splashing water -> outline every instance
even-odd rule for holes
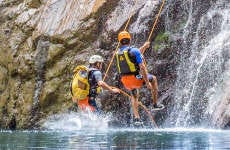
[[[144,5],[140,10],[138,14],[138,17],[136,21],[130,26],[129,31],[132,33],[140,33],[146,31],[144,30],[148,30],[148,22],[151,20],[152,21],[150,17],[149,16],[153,15],[153,11],[159,3],[159,1],[148,0],[146,1],[145,1]]]
[[[41,36],[38,42],[37,49],[36,47],[35,63],[36,75],[36,79],[35,90],[33,100],[33,106],[37,106],[39,102],[39,98],[41,93],[42,87],[44,83],[45,65],[47,57],[48,54],[47,54],[49,46],[50,45],[49,40],[42,36]]]
[[[89,111],[85,112],[81,112],[77,113],[75,112],[65,113],[57,115],[50,116],[45,122],[42,126],[42,127],[46,129],[57,130],[73,131],[74,130],[106,130],[108,127],[108,122],[109,122],[111,117],[110,114],[103,115],[99,115],[91,112],[92,111]]]
[[[230,84],[229,75],[230,71],[229,67],[230,55],[230,16],[229,18],[230,10],[230,5],[223,0],[218,0],[205,14],[204,13],[199,21],[193,40],[188,34],[188,32],[184,32],[183,37],[187,45],[191,42],[190,51],[191,54],[189,58],[183,57],[181,59],[181,63],[178,68],[178,74],[175,93],[175,105],[172,112],[169,116],[167,123],[171,123],[179,127],[184,127],[198,125],[208,125],[212,122],[223,126],[228,123],[230,115],[229,113],[230,93]],[[192,30],[187,28],[192,21],[187,21],[185,28],[185,31],[189,31],[190,35]],[[188,19],[193,19],[190,12]],[[189,6],[193,7],[191,2]],[[187,49],[190,46],[186,46]],[[220,121],[220,124],[216,123]]]

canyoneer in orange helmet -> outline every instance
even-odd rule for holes
[[[153,75],[148,73],[147,70],[146,66],[143,59],[142,52],[146,50],[146,49],[150,47],[150,42],[145,42],[143,46],[140,48],[130,47],[131,37],[130,33],[126,31],[123,31],[118,34],[118,40],[120,44],[120,47],[116,54],[116,60],[118,72],[120,76],[120,80],[125,88],[130,91],[131,91],[131,100],[132,108],[134,116],[134,125],[138,125],[142,124],[138,110],[138,103],[139,89],[145,84],[151,91],[152,96],[153,100],[153,108],[156,109],[160,109],[164,106],[162,105],[157,104],[158,88],[157,80],[156,76]]]

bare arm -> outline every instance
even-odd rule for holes
[[[146,49],[150,47],[150,42],[145,42],[144,45],[139,48],[141,53],[143,54],[144,53]]]
[[[148,73],[145,65],[143,64],[145,63],[143,63],[139,64],[139,65],[141,73],[141,75],[142,75],[145,82],[148,88],[152,88],[151,83],[149,81],[148,77]]]
[[[114,88],[110,86],[104,82],[102,81],[98,81],[98,85],[104,89],[106,89],[114,93],[120,93],[120,90],[116,88]]]

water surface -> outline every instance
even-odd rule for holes
[[[197,129],[185,129],[181,128],[161,129],[137,129],[130,128],[126,129],[98,129],[86,129],[69,131],[61,130],[29,131],[14,131],[2,130],[0,133],[0,149],[172,149],[176,150],[183,149],[211,149],[215,150],[220,149],[230,149],[230,131],[228,130]]]

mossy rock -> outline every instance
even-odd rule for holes
[[[41,1],[39,0],[26,0],[27,7],[28,6],[31,8],[39,8],[41,5]]]
[[[156,37],[154,41],[154,49],[156,52],[160,49],[165,47],[164,46],[168,44],[169,42],[169,34],[165,32],[163,33],[159,33]]]
[[[64,96],[67,91],[64,91],[63,83],[64,81],[58,78],[55,78],[45,83],[42,93],[41,97],[40,98],[40,103],[41,109],[42,111],[46,111],[48,110],[52,112],[53,111],[61,110],[62,104],[59,104],[63,102],[64,98]],[[60,92],[61,91],[63,92]],[[56,107],[53,107],[54,106]]]
[[[50,44],[48,52],[47,61],[47,63],[52,63],[55,59],[56,58],[62,54],[65,50],[64,45],[62,44]]]
[[[47,69],[45,77],[47,81],[51,80],[53,78],[63,76],[63,74],[66,68],[66,65],[69,63],[67,62],[63,59],[63,60],[58,61],[57,63],[53,64],[52,68],[49,68]]]
[[[5,68],[0,65],[0,93],[2,93],[5,89],[7,85],[8,76],[8,72],[6,68]]]

